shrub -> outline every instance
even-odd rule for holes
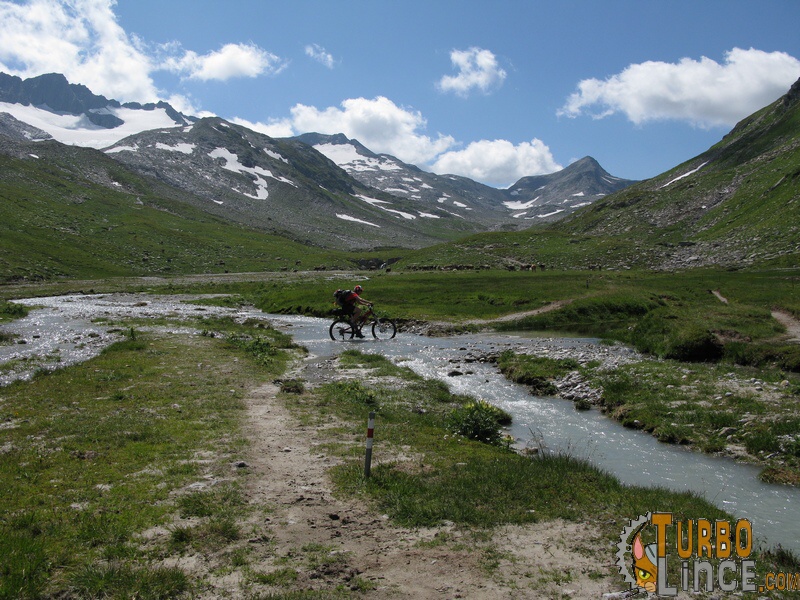
[[[709,330],[697,325],[692,326],[678,329],[677,335],[669,339],[663,357],[680,361],[695,362],[718,361],[723,355],[723,346]]]
[[[476,400],[452,411],[448,417],[447,422],[448,429],[454,433],[475,440],[499,446],[501,442],[501,434],[500,429],[503,424],[508,424],[512,421],[510,415],[501,409],[483,400]]]
[[[296,379],[288,379],[280,381],[280,388],[281,392],[287,393],[300,394],[304,393],[305,387],[303,381]]]

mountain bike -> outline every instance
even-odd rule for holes
[[[365,327],[371,330],[372,337],[379,340],[389,340],[394,338],[397,330],[396,325],[392,320],[385,317],[381,317],[376,314],[371,305],[361,316],[361,323],[354,326],[351,322],[350,317],[340,312],[331,324],[329,328],[330,338],[335,341],[351,340],[355,337],[364,337],[362,331]]]

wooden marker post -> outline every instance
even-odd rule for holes
[[[364,474],[367,479],[370,476],[373,442],[375,412],[370,412],[369,414],[366,446],[365,465]]]

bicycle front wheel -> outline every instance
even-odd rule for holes
[[[396,332],[396,326],[394,322],[388,319],[381,318],[376,320],[372,323],[372,334],[375,339],[385,340],[394,339]]]
[[[334,341],[342,341],[351,339],[355,336],[355,331],[351,323],[346,319],[341,318],[333,321],[334,322],[330,325],[329,332],[330,338]]]

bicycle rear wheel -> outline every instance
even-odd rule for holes
[[[396,332],[396,326],[394,322],[388,319],[382,318],[380,319],[376,319],[372,324],[371,332],[374,338],[382,340],[394,339]]]
[[[329,328],[329,332],[330,338],[334,341],[342,341],[351,339],[355,336],[355,331],[348,319],[340,318],[333,321]]]

